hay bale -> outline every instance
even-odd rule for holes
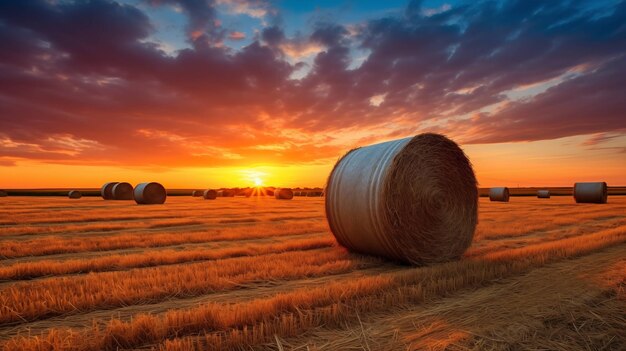
[[[608,187],[606,182],[578,182],[580,183],[575,183],[573,192],[576,203],[595,203],[602,204],[607,203],[608,191]]]
[[[505,202],[509,202],[510,194],[508,187],[493,187],[495,188],[490,188],[489,193],[489,197],[490,201]]]
[[[274,191],[274,195],[276,199],[286,200],[290,200],[292,199],[294,195],[293,191],[289,188],[276,188]]]
[[[193,190],[191,195],[193,196],[191,197],[199,197],[203,196],[203,194],[204,192],[200,190]]]
[[[310,191],[305,195],[308,197],[320,197],[322,194],[322,192],[320,191]]]
[[[144,183],[138,184],[134,190],[134,198],[137,204],[163,204],[167,197],[166,189],[160,184],[155,182],[146,182]]]
[[[414,264],[426,264],[458,259],[471,244],[477,222],[478,194],[475,175],[467,157],[457,144],[443,136],[430,133],[355,149],[349,152],[339,160],[328,178],[325,201],[326,215],[330,228],[340,244],[355,251],[384,257]]]
[[[119,182],[107,182],[109,183],[105,183],[101,188],[101,195],[104,200],[111,200],[113,199],[113,195],[112,193],[113,187]]]
[[[8,195],[8,193],[4,190],[0,190],[0,197],[7,197]]]
[[[126,182],[120,182],[116,184],[115,184],[112,189],[112,199],[115,200],[131,200],[134,198],[133,193],[134,189],[132,185]]]
[[[537,197],[540,198],[550,198],[550,191],[548,190],[538,190],[537,193]]]
[[[210,189],[208,189],[203,192],[203,197],[204,199],[213,200],[218,196],[218,192],[214,190]]]
[[[72,190],[68,192],[68,197],[71,199],[80,199],[82,197],[82,193],[80,191],[74,190]]]

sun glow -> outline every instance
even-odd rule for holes
[[[261,178],[257,177],[256,178],[255,176],[254,181],[255,186],[259,187],[263,185],[263,182]]]

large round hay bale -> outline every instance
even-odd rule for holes
[[[107,200],[111,200],[113,199],[113,195],[112,193],[113,187],[119,182],[107,182],[109,183],[105,183],[101,188],[101,195],[103,199]]]
[[[80,199],[82,197],[82,193],[80,191],[74,190],[72,190],[68,192],[68,197],[71,199]]]
[[[489,193],[489,197],[490,201],[505,202],[509,202],[510,194],[508,187],[493,187],[495,188],[490,188]]]
[[[573,192],[576,203],[595,203],[602,204],[607,203],[608,191],[608,187],[606,182],[578,182],[580,183],[575,183]]]
[[[339,160],[328,178],[325,201],[327,219],[331,230],[340,244],[355,251],[380,256],[414,264],[426,264],[458,259],[471,244],[477,223],[478,193],[475,176],[470,161],[456,143],[441,135],[427,133],[408,138],[378,144],[352,150]]]
[[[537,193],[537,197],[540,198],[550,198],[550,191],[548,190],[538,190]]]
[[[4,190],[0,190],[0,197],[7,197],[8,195],[8,193]]]
[[[112,189],[112,199],[115,200],[131,200],[134,198],[133,193],[134,189],[132,185],[126,182],[120,182],[116,184],[115,184]]]
[[[293,191],[289,188],[276,188],[274,191],[274,195],[276,199],[286,200],[290,200],[292,199],[294,195]]]
[[[217,191],[216,191],[212,189],[208,189],[203,192],[203,198],[206,199],[211,200],[215,200],[217,196]]]
[[[203,196],[203,191],[201,190],[193,190],[191,195],[193,196],[191,197],[199,197]]]
[[[137,185],[134,190],[134,198],[137,204],[163,204],[167,197],[166,189],[160,184],[155,182],[145,182]]]

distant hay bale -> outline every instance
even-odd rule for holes
[[[550,198],[550,191],[548,190],[538,190],[537,193],[537,197],[540,198]]]
[[[508,187],[493,187],[495,188],[490,188],[489,193],[489,197],[490,201],[505,202],[509,202],[510,194]]]
[[[132,185],[126,182],[119,182],[114,185],[112,189],[112,199],[115,200],[131,200],[134,198],[133,193],[134,189]]]
[[[305,195],[308,197],[320,197],[322,194],[322,192],[320,191],[310,191]]]
[[[112,200],[113,198],[113,192],[112,194],[113,187],[119,182],[109,182],[104,184],[101,188],[101,195],[104,200]]]
[[[163,204],[167,197],[166,189],[160,184],[155,182],[146,182],[137,185],[134,190],[134,198],[137,204]]]
[[[71,199],[80,199],[82,197],[82,193],[80,191],[74,190],[72,190],[68,192],[68,197]]]
[[[380,256],[413,264],[426,264],[458,259],[471,244],[477,222],[478,192],[475,176],[470,161],[458,145],[444,136],[428,133],[412,137],[364,147],[350,151],[337,162],[328,179],[325,197],[326,216],[331,230],[340,244],[354,251]]]
[[[607,203],[608,191],[608,187],[606,182],[578,182],[580,183],[575,183],[573,192],[576,203],[595,203],[602,204]]]
[[[211,200],[215,200],[217,196],[217,191],[216,191],[212,189],[208,189],[203,192],[203,198],[206,199]]]
[[[7,197],[8,195],[8,193],[4,190],[0,190],[0,197]]]
[[[290,200],[292,199],[294,195],[293,191],[289,188],[276,188],[274,191],[274,195],[276,199],[286,200]]]
[[[199,197],[203,196],[203,191],[199,190],[193,190],[192,193],[192,197]]]

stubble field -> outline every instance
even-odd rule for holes
[[[99,349],[216,350],[226,349],[315,350],[493,349],[626,350],[626,197],[612,196],[606,205],[576,204],[570,196],[547,199],[514,196],[509,203],[492,203],[481,197],[479,223],[472,246],[460,261],[426,267],[409,267],[351,253],[337,245],[325,222],[323,198],[299,197],[287,202],[268,198],[220,198],[212,202],[190,197],[170,197],[165,205],[137,206],[134,202],[35,197],[12,197],[0,199],[0,346],[5,350],[95,350]]]

